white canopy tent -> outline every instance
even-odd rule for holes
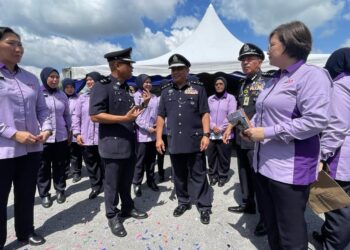
[[[210,4],[203,18],[198,26],[191,36],[181,45],[177,48],[161,56],[149,60],[139,61],[134,64],[134,69],[133,74],[136,75],[143,73],[150,75],[156,75],[167,76],[171,73],[168,68],[168,59],[172,54],[177,53],[184,55],[191,63],[191,73],[195,74],[204,73],[208,73],[213,74],[217,72],[231,73],[235,71],[241,71],[240,62],[237,60],[240,48],[244,44],[228,31],[218,16],[212,4]],[[76,79],[84,78],[86,74],[92,71],[97,71],[104,75],[108,75],[110,71],[107,64],[102,65],[79,67],[74,67],[63,69],[63,73],[65,77],[70,77]],[[308,63],[320,66],[324,66],[329,54],[311,54],[308,59]],[[261,68],[265,71],[274,68],[270,65],[266,59]]]

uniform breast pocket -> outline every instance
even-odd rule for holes
[[[187,98],[187,106],[192,109],[197,110],[198,108],[198,96],[191,96]]]
[[[120,108],[123,109],[129,109],[133,107],[134,106],[134,102],[130,99],[131,100],[127,99],[126,99],[121,96],[115,96],[113,99],[114,105],[115,103],[115,108],[120,109]]]

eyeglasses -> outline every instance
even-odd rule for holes
[[[23,47],[23,46],[21,41],[13,40],[4,40],[5,43],[13,47]]]

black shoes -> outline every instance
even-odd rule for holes
[[[133,187],[134,193],[136,197],[140,197],[142,195],[141,186],[142,185],[135,185],[134,183]]]
[[[143,219],[148,218],[148,214],[144,212],[139,211],[135,208],[134,208],[129,211],[123,211],[120,213],[120,217],[132,217],[136,219]]]
[[[57,192],[57,199],[56,199],[58,204],[61,204],[65,202],[66,201],[66,197],[64,191],[62,192]]]
[[[262,219],[260,219],[254,231],[254,235],[258,237],[263,236],[267,234],[267,230],[264,222]]]
[[[200,220],[202,224],[209,224],[210,220],[210,211],[200,211]]]
[[[218,182],[218,178],[210,178],[209,184],[211,185],[209,186],[215,186]]]
[[[231,212],[236,213],[240,213],[255,214],[256,212],[256,208],[254,206],[238,205],[240,206],[236,206],[228,207],[228,211]]]
[[[191,206],[190,205],[186,205],[182,204],[182,205],[177,206],[174,211],[173,214],[174,217],[178,217],[184,214],[186,210],[190,210],[191,208]]]
[[[312,234],[313,239],[319,243],[322,244],[324,240],[324,238],[322,234],[316,231],[313,231]]]
[[[155,182],[152,182],[147,184],[150,189],[156,192],[160,191],[159,190],[159,188]]]
[[[165,179],[164,175],[159,175],[159,179],[158,177],[159,183],[161,183],[165,181]]]
[[[219,179],[218,184],[219,187],[223,187],[227,181],[227,179]]]
[[[94,199],[98,196],[100,192],[100,188],[96,189],[92,189],[92,190],[89,195],[89,199]]]
[[[73,177],[72,182],[75,183],[80,181],[81,179],[81,175],[77,174],[74,174]]]
[[[108,219],[108,224],[111,230],[111,231],[115,236],[120,237],[124,237],[128,234],[127,233],[123,225],[123,224],[118,217],[119,216],[115,216],[115,217]]]
[[[49,195],[41,198],[41,203],[44,208],[48,208],[52,206],[53,202],[52,203],[51,196]]]
[[[26,238],[18,238],[18,241],[22,243],[31,245],[32,246],[36,246],[44,244],[46,241],[43,237],[39,235],[34,232],[33,232]]]

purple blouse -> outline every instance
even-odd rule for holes
[[[329,118],[330,97],[332,85],[332,81],[328,73],[324,69],[314,66],[305,64],[302,60],[282,71],[278,71],[274,78],[269,81],[257,99],[256,108],[257,112],[253,118],[255,127],[264,127],[265,139],[255,145],[254,166],[255,170],[267,177],[277,181],[289,184],[302,185],[307,185],[315,181],[318,171],[318,165],[320,154],[320,142],[319,135],[327,126]]]
[[[0,63],[0,146],[0,159],[4,159],[13,158],[25,155],[32,152],[42,151],[42,144],[39,143],[30,145],[18,143],[13,139],[11,139],[17,131],[27,131],[35,135],[39,135],[41,125],[41,130],[52,130],[49,110],[46,104],[37,78],[32,74],[18,66],[16,72],[12,73],[7,70],[4,64]]]

